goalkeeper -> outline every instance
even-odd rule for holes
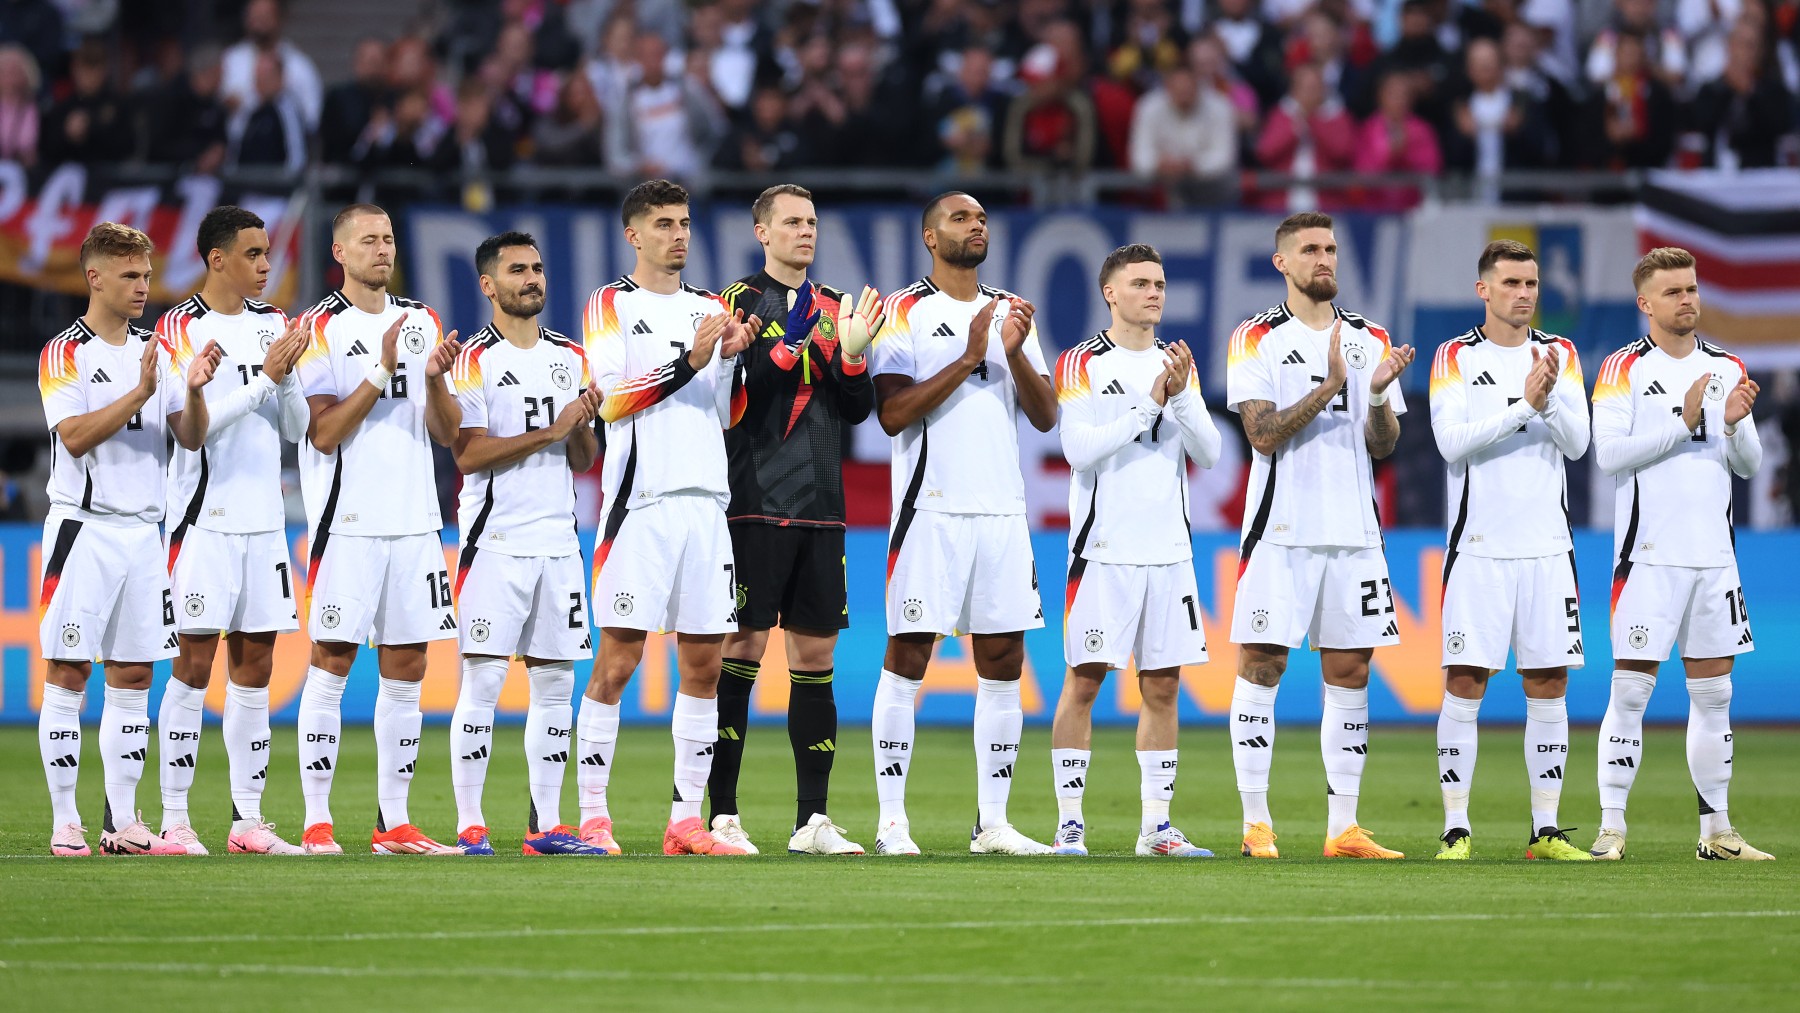
[[[834,651],[839,631],[849,625],[845,564],[845,517],[841,449],[846,426],[861,423],[873,410],[874,396],[864,357],[881,315],[880,294],[865,286],[859,300],[808,279],[815,256],[818,221],[810,192],[796,185],[777,185],[763,192],[752,205],[755,234],[765,251],[764,269],[727,287],[722,294],[730,307],[769,321],[744,356],[746,405],[740,422],[726,432],[731,498],[727,513],[734,552],[738,632],[726,635],[718,694],[720,727],[709,787],[714,835],[756,853],[740,819],[737,793],[750,699],[772,627],[780,626],[785,637],[788,686],[788,732],[796,764],[797,808],[788,851],[809,854],[863,854],[827,816],[828,785],[836,748],[837,716],[832,684]]]

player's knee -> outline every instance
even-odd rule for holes
[[[1627,711],[1641,712],[1646,709],[1654,684],[1654,678],[1644,673],[1630,672],[1619,672],[1614,675],[1611,685],[1611,700],[1614,705]]]
[[[1177,669],[1152,674],[1141,675],[1139,679],[1140,692],[1145,710],[1164,714],[1178,705],[1180,682]]]
[[[1277,685],[1285,671],[1287,660],[1286,649],[1264,645],[1243,645],[1240,649],[1238,664],[1238,678],[1251,684],[1268,687]]]
[[[1014,681],[1021,677],[1025,655],[1022,635],[976,637],[973,641],[973,652],[978,674],[983,678],[1002,681]]]
[[[151,688],[153,668],[149,663],[131,663],[103,662],[107,687],[134,690],[147,690]]]
[[[311,666],[340,677],[347,677],[356,657],[357,645],[353,644],[325,641],[315,641],[312,647],[310,662]]]
[[[899,676],[916,681],[923,679],[929,662],[935,639],[931,634],[904,634],[889,637],[883,667]]]
[[[481,708],[492,708],[497,706],[507,673],[508,659],[493,657],[467,657],[464,661],[459,702],[466,701],[473,706]]]
[[[1529,671],[1521,673],[1525,686],[1526,696],[1531,699],[1556,699],[1566,695],[1568,679],[1566,668],[1553,670]]]
[[[1106,674],[1106,669],[1102,666],[1083,666],[1071,669],[1063,684],[1062,699],[1065,704],[1078,708],[1082,711],[1090,710],[1097,698]]]
[[[568,661],[546,662],[527,659],[527,670],[531,699],[538,703],[565,704],[572,700],[574,681],[573,663]]]

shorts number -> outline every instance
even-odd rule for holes
[[[1181,601],[1186,607],[1190,624],[1190,629],[1195,631],[1199,629],[1195,599],[1193,595],[1187,595],[1182,597]]]
[[[379,397],[383,399],[391,398],[396,399],[408,399],[408,386],[406,372],[406,361],[397,362],[396,367],[388,384],[382,391]]]
[[[1362,600],[1362,616],[1372,617],[1395,612],[1389,579],[1384,577],[1379,580],[1366,580],[1359,583],[1363,591]],[[1385,597],[1386,602],[1385,608],[1375,606],[1376,599]]]
[[[1327,410],[1335,412],[1348,412],[1347,394],[1348,387],[1347,382],[1339,390],[1336,395],[1329,403]],[[1324,383],[1325,376],[1314,376],[1309,378],[1316,384]]]
[[[1747,606],[1741,586],[1734,590],[1726,592],[1728,611],[1732,625],[1736,626],[1748,622]]]
[[[1579,605],[1578,599],[1574,597],[1565,597],[1565,604],[1566,616],[1569,621],[1566,632],[1575,633],[1580,633]]]
[[[162,596],[163,626],[175,626],[175,615],[171,589],[163,589]]]
[[[586,625],[585,618],[582,613],[582,596],[580,592],[574,592],[569,595],[571,606],[569,613],[569,629],[581,629]]]
[[[428,588],[428,607],[435,608],[446,608],[452,606],[452,589],[446,571],[441,570],[434,574],[428,574],[427,578]]]
[[[288,563],[284,562],[280,562],[275,565],[275,569],[279,576],[281,583],[283,599],[291,599],[292,597]]]
[[[545,423],[539,422],[540,418],[545,419],[553,419],[555,411],[553,399],[549,397],[537,398],[528,396],[524,398],[525,408],[525,431],[530,432],[544,427]]]
[[[737,600],[737,585],[735,579],[734,563],[727,563],[722,566],[727,578],[727,590],[729,599],[732,605],[728,621],[734,623],[738,621]]]

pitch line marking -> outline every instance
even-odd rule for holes
[[[755,932],[982,931],[1015,928],[1081,928],[1295,924],[1371,924],[1569,920],[1772,919],[1800,918],[1800,910],[1775,910],[1674,912],[1376,913],[1328,915],[1292,915],[952,921],[941,922],[785,923],[739,925],[681,925],[530,928],[454,931],[401,931],[272,935],[248,934],[125,936],[17,936],[0,938],[0,946],[133,945],[183,945],[477,940],[576,937],[698,935]]]

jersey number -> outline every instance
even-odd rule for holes
[[[428,574],[427,578],[428,588],[428,607],[435,608],[447,608],[452,606],[452,588],[447,575],[447,571],[441,570],[434,574]]]
[[[1395,611],[1389,580],[1385,577],[1378,580],[1366,580],[1359,583],[1364,593],[1361,599],[1363,616],[1370,617],[1394,613]],[[1378,598],[1385,598],[1386,602],[1385,608],[1374,605]]]
[[[398,362],[387,387],[382,390],[379,398],[408,399],[408,388],[406,372],[406,362]]]
[[[1156,444],[1160,442],[1160,429],[1163,419],[1163,415],[1159,412],[1148,434],[1150,438],[1149,443]],[[1134,443],[1143,443],[1145,434],[1141,433],[1132,439]]]
[[[1692,432],[1691,441],[1701,443],[1708,442],[1705,415],[1702,410],[1698,423]],[[1680,406],[1675,406],[1670,410],[1677,416],[1682,416],[1684,409]]]
[[[1519,397],[1507,397],[1507,405],[1509,408],[1523,399]],[[1527,430],[1527,423],[1521,423],[1515,431],[1517,433],[1525,433]]]
[[[131,416],[126,422],[125,429],[129,431],[141,431],[143,428],[142,415],[141,410]]]
[[[1330,402],[1327,410],[1335,412],[1348,412],[1347,393],[1348,387],[1347,380]],[[1309,378],[1316,384],[1324,383],[1325,377],[1321,376],[1314,376]]]
[[[972,378],[977,377],[985,382],[990,379],[988,363],[984,360],[972,370],[970,375]]]
[[[525,431],[530,432],[545,427],[548,423],[541,420],[554,419],[555,408],[552,397],[537,398],[528,396],[524,398],[525,410]]]
[[[239,364],[237,367],[243,384],[248,385],[252,382],[253,378],[262,374],[264,370],[262,364],[250,364],[252,365]]]

